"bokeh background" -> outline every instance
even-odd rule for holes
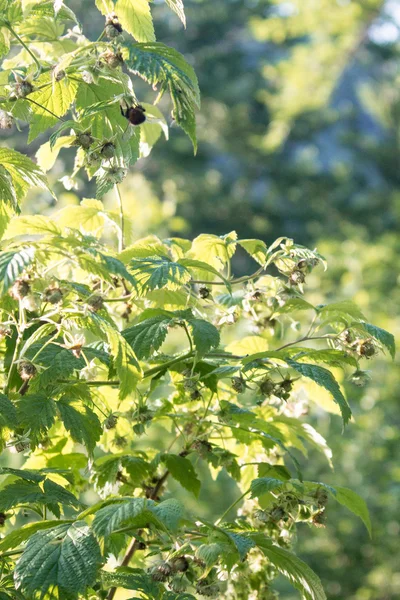
[[[270,242],[282,234],[319,250],[328,259],[329,270],[311,285],[319,285],[312,293],[333,300],[354,299],[372,322],[399,335],[400,272],[400,0],[185,0],[188,26],[185,32],[177,18],[158,0],[153,5],[158,39],[179,49],[196,68],[203,98],[198,120],[199,152],[193,157],[189,141],[179,129],[172,127],[168,144],[160,140],[149,158],[139,162],[122,186],[125,208],[131,217],[131,239],[151,233],[192,237],[203,231],[222,235],[235,228],[241,238],[258,237]],[[309,477],[352,487],[366,498],[371,512],[374,534],[372,541],[354,517],[337,507],[330,508],[327,528],[310,530],[300,528],[296,551],[318,572],[331,600],[396,600],[400,599],[400,375],[398,367],[383,356],[373,366],[373,383],[361,391],[348,386],[348,394],[356,419],[342,435],[339,418],[318,409],[310,416],[333,450],[335,469],[332,473],[322,458],[311,453]],[[59,158],[49,178],[59,198],[57,205],[45,194],[33,193],[25,202],[24,211],[48,214],[66,204],[95,195],[94,186],[81,178],[78,190],[66,190],[58,180],[73,163],[67,149]],[[89,37],[97,39],[104,22],[91,1],[67,0],[79,16]],[[43,137],[26,147],[26,130],[2,132],[4,142],[34,157]],[[154,101],[154,93],[138,82],[137,95],[142,101]],[[282,584],[282,598],[289,600],[299,597]],[[244,259],[234,266],[240,276],[248,267]],[[167,116],[170,107],[160,105]],[[110,207],[114,198],[105,198]]]

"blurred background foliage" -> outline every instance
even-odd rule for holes
[[[199,151],[193,158],[189,140],[173,126],[168,144],[160,140],[147,161],[139,161],[121,187],[129,219],[129,240],[149,234],[194,236],[201,232],[222,234],[236,228],[240,237],[260,237],[269,242],[281,235],[293,237],[297,242],[316,247],[328,258],[329,269],[320,279],[309,282],[316,300],[353,298],[373,322],[399,335],[400,193],[400,2],[391,0],[186,0],[188,29],[182,32],[180,22],[157,0],[155,6],[158,39],[179,49],[197,69],[203,101],[198,119]],[[320,574],[329,598],[345,600],[395,600],[400,598],[400,574],[398,546],[400,531],[400,377],[398,368],[385,357],[375,364],[373,382],[364,390],[344,383],[356,418],[342,436],[339,419],[317,408],[313,413],[317,428],[332,447],[336,470],[332,474],[323,458],[311,455],[312,472],[306,476],[352,487],[364,496],[369,504],[375,532],[371,541],[355,518],[336,507],[328,509],[328,527],[300,535],[296,550]],[[62,153],[49,177],[59,197],[57,207],[94,195],[93,185],[79,179],[79,189],[66,191],[58,180],[71,165],[68,150]],[[68,5],[77,12],[89,37],[96,38],[102,30],[103,20],[91,3],[69,0]],[[26,131],[2,132],[2,141],[33,156],[44,139],[39,138],[26,149]],[[26,200],[24,211],[49,214],[55,207],[48,195],[36,193]],[[154,102],[154,93],[139,85],[136,93],[141,101]],[[247,267],[244,258],[235,265],[239,276]],[[283,587],[282,597],[288,600],[297,597]],[[105,199],[112,206],[115,198]]]

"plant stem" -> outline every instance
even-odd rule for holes
[[[11,24],[8,22],[4,24],[9,30],[12,34],[25,49],[27,51],[34,61],[37,67],[37,71],[35,75],[35,78],[39,77],[38,76],[41,72],[42,68],[36,56],[35,55],[16,32],[13,28]]]
[[[250,493],[250,490],[247,490],[228,507],[223,514],[215,523],[216,526],[220,523],[235,506],[248,494]]]
[[[120,230],[119,246],[118,251],[121,252],[124,248],[124,216],[122,199],[119,188],[117,184],[115,184],[115,190],[118,202],[119,213],[120,223]]]

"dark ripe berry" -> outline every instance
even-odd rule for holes
[[[353,332],[347,329],[340,334],[340,338],[347,344],[350,344],[354,342],[354,336]]]
[[[15,84],[14,89],[14,94],[18,99],[23,98],[24,98],[29,94],[33,92],[33,86],[30,82],[26,80],[23,80]]]
[[[147,547],[147,545],[143,542],[138,542],[137,547],[138,550],[145,550]]]
[[[114,69],[123,64],[124,60],[121,52],[117,52],[115,53],[111,51],[106,51],[101,57],[106,63],[110,68]]]
[[[104,306],[104,300],[102,296],[98,295],[93,295],[87,300],[87,304],[91,312],[97,312],[103,308]]]
[[[110,414],[107,418],[104,423],[104,428],[108,430],[113,429],[115,428],[118,421],[118,417],[116,415],[112,414]]]
[[[19,364],[18,369],[18,371],[21,378],[25,381],[32,379],[36,374],[37,373],[37,369],[36,368],[31,362],[27,361],[23,361]]]
[[[122,318],[128,321],[129,321],[129,318],[132,312],[132,307],[130,304],[126,304],[124,312],[121,315]]]
[[[240,377],[233,377],[231,380],[232,387],[236,393],[242,393],[244,392],[246,388],[246,384],[244,380]]]
[[[175,558],[171,561],[171,563],[173,571],[178,572],[183,572],[187,571],[189,567],[189,563],[186,557],[184,556],[180,556]]]
[[[49,287],[44,291],[43,296],[44,300],[52,304],[57,304],[62,301],[63,295],[63,294],[60,288]]]
[[[30,284],[26,281],[21,279],[17,279],[19,280],[16,280],[11,289],[9,293],[14,299],[19,300],[20,300],[28,295],[30,291]]]
[[[205,286],[201,286],[199,289],[199,294],[202,299],[208,299],[211,294],[211,292],[209,288]]]
[[[114,157],[115,153],[115,148],[114,144],[110,142],[106,142],[102,147],[100,153],[102,157],[103,158],[110,159]]]
[[[145,122],[146,118],[145,111],[146,110],[142,105],[137,105],[128,108],[124,111],[122,111],[123,116],[125,116],[131,124],[136,126],[141,124]]]
[[[291,273],[289,277],[289,281],[292,285],[296,285],[301,284],[305,282],[305,274],[301,271],[296,269]]]
[[[326,526],[326,520],[327,522],[326,516],[323,510],[320,511],[319,511],[313,516],[312,520],[312,524],[316,526],[321,528]]]
[[[193,401],[199,400],[202,397],[200,392],[198,391],[200,390],[193,390],[190,394],[190,400]]]
[[[13,116],[5,111],[4,110],[0,110],[0,129],[9,129],[13,126],[14,120]]]
[[[79,146],[84,149],[88,149],[90,147],[94,140],[89,131],[84,133],[81,133],[77,135],[75,139],[74,144]]]
[[[366,340],[359,344],[358,351],[360,355],[360,356],[364,357],[368,359],[372,357],[376,354],[377,351],[374,342],[371,340]]]
[[[275,386],[274,382],[269,378],[267,376],[261,383],[259,387],[260,393],[266,396],[270,396],[274,390]]]

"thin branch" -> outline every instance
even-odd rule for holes
[[[37,67],[37,71],[35,75],[35,79],[41,73],[42,69],[41,65],[39,61],[35,55],[16,32],[13,28],[11,24],[8,22],[4,23],[4,24],[7,28],[18,41],[25,49],[27,51],[34,61]]]

